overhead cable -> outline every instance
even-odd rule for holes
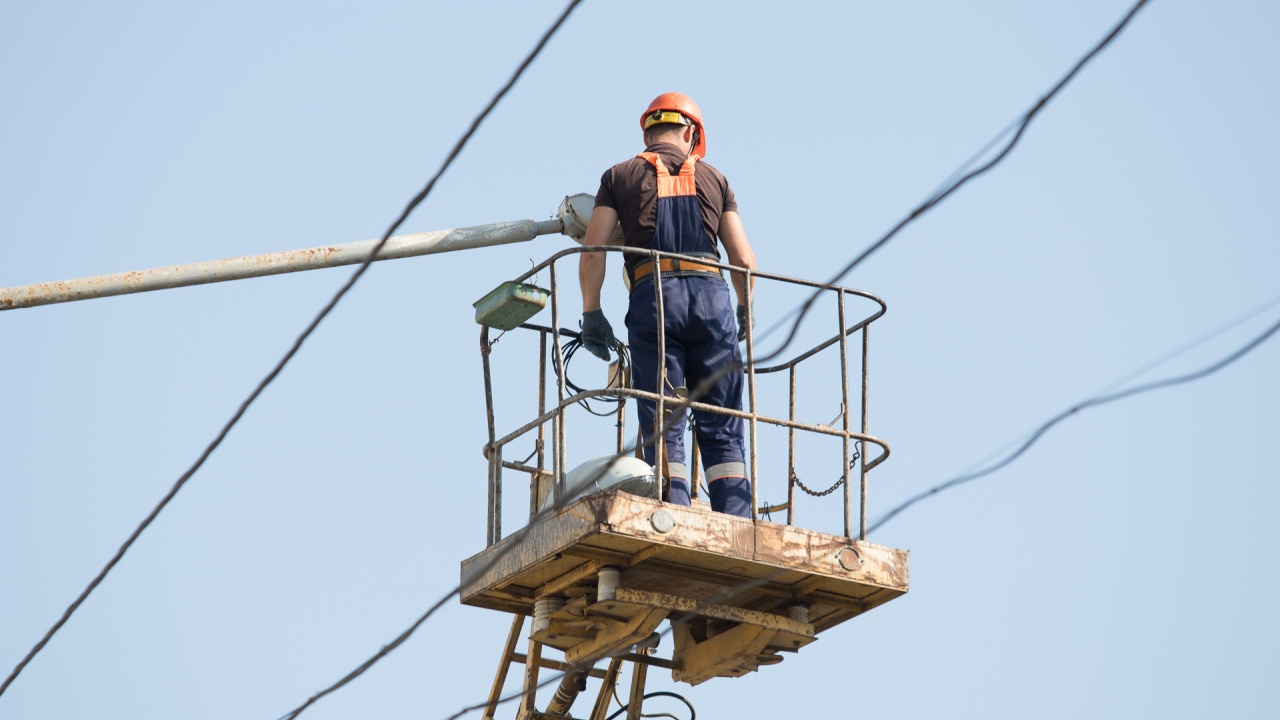
[[[1154,369],[1227,332],[1263,313],[1280,302],[1280,294],[1265,302],[1151,361],[1115,380],[1092,394],[1096,396],[1105,395]],[[1034,433],[1028,431],[1017,436],[966,467],[962,474],[968,473],[985,466],[1021,444]]]
[[[1258,347],[1280,329],[1279,320],[1264,332],[1239,349],[1215,363],[1195,372],[1145,384],[1110,394],[1093,397],[1064,410],[1040,426],[1013,452],[1000,461],[981,470],[961,475],[921,493],[897,506],[868,528],[868,533],[876,530],[910,507],[945,490],[991,474],[1008,465],[1022,455],[1047,432],[1063,420],[1083,410],[1117,401],[1132,396],[1201,379],[1226,367]]]
[[[979,167],[963,174],[952,182],[944,184],[882,236],[847,264],[829,280],[827,284],[836,284],[870,256],[896,237],[900,231],[932,209],[971,180],[989,171],[1005,159],[1021,139],[1034,118],[1083,68],[1121,33],[1133,18],[1151,0],[1139,0],[1116,26],[1089,51],[1046,93],[1018,119],[1012,137],[994,157]],[[801,324],[821,293],[817,291],[802,304],[796,319],[791,324],[791,329],[780,348],[762,361],[775,357],[788,347],[797,335]],[[978,158],[984,156],[999,139],[1008,135],[1011,130],[1007,128],[961,168],[966,168]],[[775,332],[782,325],[782,320],[766,330],[765,335]]]

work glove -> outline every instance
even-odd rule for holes
[[[610,357],[610,348],[614,347],[617,342],[611,326],[601,309],[584,312],[581,324],[581,342],[583,347],[594,355],[603,360],[608,361]]]
[[[753,305],[749,310],[747,306],[739,304],[737,307],[737,317],[738,331],[737,338],[740,342],[745,341],[747,334],[748,320],[750,323],[750,327],[754,329],[756,322]]]

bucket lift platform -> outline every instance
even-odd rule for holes
[[[753,329],[746,328],[744,411],[712,406],[673,387],[666,395],[640,391],[627,382],[623,346],[603,388],[584,389],[570,383],[568,366],[580,335],[562,323],[557,262],[583,252],[641,253],[656,258],[671,254],[623,247],[565,250],[496,289],[476,304],[488,421],[487,548],[462,563],[460,597],[464,604],[515,615],[482,718],[494,720],[512,665],[525,665],[516,720],[563,719],[590,677],[602,680],[589,720],[606,720],[623,663],[631,663],[631,694],[624,706],[628,720],[640,719],[648,669],[669,669],[675,681],[696,685],[715,678],[744,676],[810,644],[820,633],[908,592],[908,552],[867,542],[868,473],[889,457],[888,443],[868,433],[868,327],[885,312],[884,303],[874,295],[844,287],[725,266],[723,270],[798,288],[837,322],[835,333],[769,367],[755,359]],[[653,401],[657,416],[678,419],[685,410],[735,415],[744,421],[747,472],[752,482],[751,519],[714,512],[701,497],[697,441],[688,464],[692,507],[655,500],[663,477],[635,455],[624,413],[629,400]],[[535,417],[502,436],[494,380],[498,361],[505,383],[514,380],[525,398],[536,388]],[[801,491],[822,499],[840,489],[844,534],[830,534],[796,525]],[[528,478],[528,522],[515,532],[503,533],[504,495],[511,474]],[[540,669],[564,671],[553,698],[543,706],[536,704]],[[838,482],[825,491],[810,490],[797,476],[797,466],[813,469]],[[575,449],[569,450],[570,425],[587,418],[577,405],[614,426],[574,431]],[[612,454],[600,456],[602,435],[614,434]],[[549,304],[549,326],[528,322]],[[654,455],[663,458],[665,435],[656,431]],[[589,404],[612,402],[616,409],[603,414]],[[541,272],[549,274],[549,289],[535,286]],[[786,497],[779,505],[762,501],[761,495]],[[536,337],[536,363],[531,363],[530,332]],[[501,358],[494,358],[498,339],[507,338]],[[763,519],[785,511],[785,523]],[[767,398],[756,387],[772,382]],[[570,456],[596,458],[570,464]],[[762,454],[772,469],[761,473]],[[491,340],[491,328],[505,333]]]
[[[782,660],[780,653],[793,652],[815,640],[816,634],[908,592],[907,551],[762,520],[753,521],[713,512],[704,504],[682,507],[614,490],[582,498],[463,562],[461,597],[464,604],[535,617],[531,640],[564,651],[566,664],[585,666],[644,642],[664,619],[671,618],[675,649],[670,664],[674,680],[697,684],[715,677],[736,677]]]

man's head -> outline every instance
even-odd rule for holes
[[[672,92],[663,94],[654,99],[641,117],[641,126],[645,133],[646,145],[664,141],[679,144],[690,149],[691,153],[700,157],[705,157],[706,143],[706,135],[703,127],[701,111],[695,103],[685,94]]]
[[[687,154],[693,146],[694,138],[696,131],[692,124],[661,123],[650,126],[644,133],[644,140],[647,147],[660,142],[664,142],[680,146]]]

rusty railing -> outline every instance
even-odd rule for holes
[[[655,418],[662,418],[667,405],[740,417],[747,423],[747,463],[752,487],[753,517],[786,509],[788,526],[795,523],[795,488],[821,497],[843,487],[844,536],[853,538],[853,484],[850,476],[856,464],[858,483],[858,538],[865,540],[867,525],[868,473],[889,457],[888,443],[868,433],[868,326],[883,315],[887,306],[880,298],[859,290],[699,260],[762,281],[798,286],[809,292],[815,309],[824,297],[833,297],[838,324],[835,333],[792,357],[774,364],[777,351],[758,361],[755,354],[755,329],[748,328],[742,371],[746,373],[746,410],[737,411],[699,402],[696,396],[686,399],[621,387],[586,390],[569,394],[563,350],[564,338],[578,339],[579,333],[562,326],[557,262],[583,252],[629,253],[654,257],[679,257],[656,251],[612,246],[603,248],[571,248],[556,254],[517,278],[515,282],[528,282],[546,270],[549,274],[550,327],[526,322],[517,329],[538,333],[537,416],[504,436],[497,437],[491,357],[495,342],[488,327],[482,329],[481,340],[488,432],[484,453],[489,462],[487,543],[491,546],[502,538],[503,470],[516,471],[530,476],[529,518],[535,517],[549,493],[558,505],[566,501],[567,411],[582,400],[603,397],[619,399],[615,452],[622,455],[634,448],[626,448],[625,399],[646,399],[656,402]],[[829,423],[801,422],[797,417],[797,378],[804,363],[838,346],[840,415]],[[831,489],[819,493],[806,487],[796,474],[796,433],[810,433],[841,438],[841,477]],[[761,508],[758,433],[760,423],[785,428],[788,436],[787,502]],[[788,381],[788,410],[785,419],[759,411],[757,377],[786,372]],[[856,335],[860,346],[860,389],[856,397],[851,397],[849,371],[851,338]],[[508,446],[534,432],[534,451],[520,461],[504,458]],[[850,323],[846,304],[850,297],[870,302],[875,311]],[[689,464],[691,495],[698,496],[698,448],[693,440]],[[548,360],[556,381],[554,405],[548,406]],[[658,308],[662,303],[661,270],[655,266]],[[665,433],[655,432],[656,456],[661,457]],[[659,357],[664,358],[665,333],[659,324]],[[866,458],[871,445],[880,450],[874,458]],[[569,317],[576,319],[580,310],[574,305]],[[550,458],[547,440],[548,424],[551,428]]]

